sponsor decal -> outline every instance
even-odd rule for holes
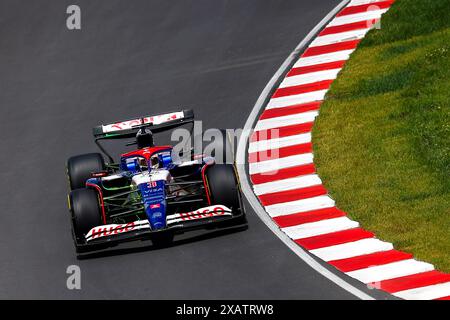
[[[181,213],[181,218],[183,221],[188,220],[192,220],[204,218],[208,218],[210,217],[224,215],[225,213],[224,209],[220,206],[216,206],[218,207],[213,207],[212,209],[208,208],[198,210],[193,212],[185,213]]]
[[[212,206],[199,209],[195,211],[190,212],[171,215],[167,217],[167,223],[170,224],[187,221],[210,218],[215,217],[227,216],[231,216],[232,214],[230,209],[224,206],[220,205],[215,205],[217,206]]]
[[[184,112],[176,112],[172,113],[161,115],[149,117],[145,117],[141,119],[135,119],[127,121],[120,122],[103,126],[103,132],[105,133],[124,130],[130,129],[134,126],[142,125],[143,124],[152,123],[155,125],[161,124],[170,121],[180,119],[184,117]]]
[[[141,193],[146,213],[151,226],[152,230],[162,229],[166,227],[166,216],[165,218],[166,206],[165,193],[164,188],[165,182],[161,180],[151,181],[148,183],[143,183],[138,186]]]
[[[124,224],[116,224],[106,225],[95,227],[89,231],[85,238],[88,241],[103,237],[112,236],[132,231],[140,229],[150,228],[149,227],[148,221],[137,221]]]

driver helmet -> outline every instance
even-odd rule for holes
[[[150,159],[150,164],[152,169],[158,169],[160,166],[160,161],[158,155],[153,155]]]

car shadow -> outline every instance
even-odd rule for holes
[[[153,244],[134,247],[126,248],[111,248],[100,251],[93,252],[81,254],[76,255],[78,260],[84,260],[115,256],[159,250],[163,250],[167,248],[184,245],[195,242],[216,238],[235,233],[244,231],[248,229],[248,225],[246,224],[244,225],[235,226],[222,229],[218,229],[204,232],[201,234],[179,239],[175,239],[171,244],[164,247],[157,246],[151,245]],[[146,241],[150,243],[150,240]]]

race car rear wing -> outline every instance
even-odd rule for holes
[[[148,128],[154,133],[162,132],[173,129],[186,124],[194,122],[194,114],[193,110],[185,110],[181,111],[151,116],[146,116],[139,118],[128,120],[118,122],[104,125],[100,125],[93,128],[93,134],[95,138],[95,142],[100,149],[109,159],[112,163],[112,158],[103,147],[99,144],[99,140],[120,139],[130,138],[135,136],[139,129],[144,128]]]
[[[122,121],[114,123],[98,126],[93,129],[94,137],[105,139],[124,138],[135,135],[138,130],[143,127],[149,128],[153,132],[160,132],[172,129],[190,122],[193,122],[194,118],[193,110],[185,110],[177,112],[173,112],[165,114],[150,116],[145,116],[140,118]]]

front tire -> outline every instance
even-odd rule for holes
[[[218,204],[223,205],[229,208],[234,212],[240,211],[241,208],[240,203],[240,198],[239,185],[233,165],[227,164],[216,164],[206,169],[206,178],[210,196],[211,204]]]
[[[101,212],[97,192],[92,189],[78,189],[72,191],[69,196],[71,210],[72,216],[72,226],[74,233],[77,238],[84,238],[84,235],[88,233],[91,229],[102,224]]]
[[[90,153],[76,156],[69,158],[67,162],[67,172],[69,183],[70,190],[76,190],[74,189],[84,188],[86,182],[92,175],[92,173],[104,171],[106,167],[104,159],[101,154],[97,153]]]

